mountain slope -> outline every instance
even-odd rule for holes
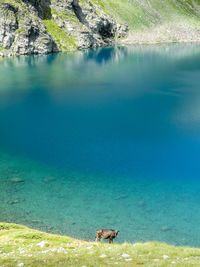
[[[104,7],[108,12],[109,14],[113,15],[116,20],[121,23],[126,23],[129,27],[129,35],[125,42],[132,43],[145,43],[168,42],[180,42],[200,41],[200,0],[120,0],[116,1],[112,0],[102,0]]]
[[[130,43],[146,43],[180,41],[200,41],[200,0],[56,0],[0,0],[0,55],[27,54],[47,53],[61,51],[66,51],[100,46],[111,45],[126,37],[128,32],[128,38],[122,41]]]

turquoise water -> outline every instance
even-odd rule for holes
[[[0,217],[0,221],[21,223],[32,227],[54,233],[59,233],[94,241],[96,228],[112,228],[121,230],[116,242],[130,242],[156,240],[178,245],[200,246],[200,163],[200,45],[192,44],[174,44],[170,45],[115,47],[62,54],[22,57],[0,60]]]

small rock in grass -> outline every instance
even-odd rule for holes
[[[45,251],[40,252],[44,254],[45,254],[49,252],[49,250],[45,250]]]
[[[25,266],[24,265],[24,263],[20,263],[16,266],[21,267]]]
[[[168,259],[170,257],[167,255],[163,255],[163,259]]]
[[[25,181],[22,179],[22,178],[14,177],[9,180],[13,183],[21,183]]]
[[[173,264],[176,264],[176,262],[174,261],[170,262]]]
[[[46,241],[42,241],[36,244],[36,245],[42,248],[44,247],[47,242]]]
[[[61,253],[65,251],[63,247],[61,247],[56,250],[58,251],[56,252]]]
[[[95,246],[88,246],[87,249],[91,249]]]
[[[132,260],[130,257],[129,259],[125,259],[125,261],[130,262],[128,261],[132,261]]]
[[[98,257],[102,258],[106,258],[108,256],[104,254],[103,254]]]
[[[122,254],[122,257],[127,258],[131,256],[128,254],[124,254],[126,253]]]

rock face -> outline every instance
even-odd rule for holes
[[[0,46],[1,48],[0,53],[7,55],[16,54],[23,54],[44,53],[48,53],[53,51],[53,40],[49,33],[46,30],[44,23],[33,13],[25,12],[23,8],[9,4],[0,4]]]
[[[0,3],[0,55],[2,56],[9,55],[36,54],[45,54],[59,51],[81,49],[101,46],[113,44],[117,38],[124,37],[128,31],[127,26],[120,25],[98,6],[94,4],[89,0],[51,0],[20,0],[15,3],[12,1],[7,1],[7,3]]]

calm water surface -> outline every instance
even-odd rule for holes
[[[65,234],[84,239],[93,240],[96,228],[113,228],[121,230],[116,242],[130,242],[156,240],[178,245],[200,246],[200,45],[185,44],[173,45],[116,47],[78,52],[74,53],[24,57],[0,60],[0,221],[15,222],[51,232]]]

